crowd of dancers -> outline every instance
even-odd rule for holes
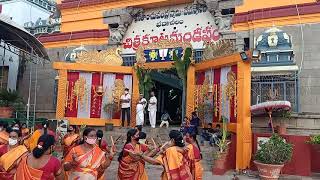
[[[164,180],[197,180],[202,179],[201,152],[199,145],[196,139],[196,134],[188,132],[184,134],[176,130],[171,130],[168,136],[170,140],[163,143],[157,142],[152,138],[147,138],[147,134],[142,131],[142,125],[127,131],[125,144],[122,148],[117,150],[116,146],[118,139],[114,141],[112,137],[110,146],[108,146],[103,134],[103,131],[92,128],[86,128],[79,132],[79,127],[70,125],[68,128],[68,133],[62,137],[57,136],[53,131],[49,129],[49,122],[45,120],[40,127],[31,134],[25,124],[14,123],[9,127],[4,124],[0,124],[0,179],[7,180],[15,179],[22,180],[51,180],[55,179],[59,180],[63,179],[78,180],[87,179],[85,180],[108,179],[107,173],[106,169],[113,163],[118,162],[118,174],[117,176],[119,180],[147,180],[148,177],[145,166],[146,163],[163,166],[163,173],[158,178]],[[63,148],[63,157],[58,159],[54,152],[55,147],[59,138],[62,138],[61,144]],[[115,154],[118,154],[118,159],[114,160]]]

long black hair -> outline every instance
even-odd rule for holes
[[[47,120],[46,120],[42,122],[42,126],[43,128],[44,134],[48,134],[48,128],[50,124],[51,123]]]
[[[173,139],[175,143],[176,146],[180,147],[184,147],[185,145],[183,141],[183,136],[181,132],[177,130],[171,130],[169,134],[170,139]]]
[[[125,145],[130,143],[132,139],[132,135],[133,136],[139,131],[136,129],[130,129],[127,133],[127,139],[125,144],[124,145],[122,150],[119,155],[118,160],[120,162],[123,156],[124,149]]]
[[[101,146],[103,135],[103,131],[99,129],[98,131],[97,129],[96,136],[97,134],[98,144],[100,148]]]
[[[55,139],[53,135],[45,134],[41,136],[40,137],[38,141],[37,145],[33,150],[32,152],[34,157],[36,158],[40,158],[53,144],[54,146],[55,140]]]
[[[95,131],[95,129],[93,128],[86,128],[83,132],[83,134],[81,142],[78,144],[84,144],[85,140],[84,137],[87,136],[88,136],[88,135],[91,131]]]

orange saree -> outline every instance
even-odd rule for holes
[[[64,160],[66,162],[72,162],[73,160],[73,156],[76,156],[75,160],[78,164],[78,166],[67,173],[68,178],[64,178],[70,180],[81,179],[92,180],[101,179],[101,177],[98,177],[98,169],[102,163],[106,160],[105,156],[105,152],[103,152],[100,148],[96,146],[90,151],[85,153],[81,146],[82,145],[80,145],[71,149],[69,153],[67,155]]]
[[[27,156],[24,156],[19,164],[19,165],[16,172],[14,179],[17,180],[41,180],[41,179],[43,172],[43,171],[29,167],[27,164]]]
[[[64,150],[63,152],[64,156],[68,154],[71,149],[77,145],[77,143],[76,143],[79,138],[79,135],[78,134],[74,134],[72,135],[68,135],[64,136],[63,142],[64,146]]]
[[[130,156],[129,156],[128,152],[124,151],[123,157],[119,163],[118,174],[118,180],[148,180],[148,178],[147,174],[145,170],[145,165],[144,161],[140,160],[136,160]],[[127,150],[133,151],[137,153],[144,152],[148,149],[144,146],[139,144],[136,144],[134,148],[132,144],[127,144],[124,148]]]
[[[5,131],[1,131],[0,134],[0,145],[3,144],[8,144],[9,134]]]
[[[200,160],[201,162],[201,157],[200,150],[195,146],[191,144],[190,144],[187,146],[188,150],[188,159],[191,172],[194,180],[202,180],[203,169]]]
[[[30,137],[28,141],[29,141],[29,148],[31,152],[32,152],[35,147],[37,146],[38,140],[42,134],[42,131],[38,129],[39,130],[34,131],[34,132],[31,137]]]
[[[21,158],[25,155],[26,155],[28,151],[26,147],[22,145],[21,145],[12,149],[0,157],[0,165],[4,171],[5,172],[0,172],[0,179],[5,180],[10,180],[14,179],[14,175],[16,171],[16,168],[19,163]]]
[[[164,172],[162,173],[161,178],[163,180],[191,180],[193,179],[188,166],[187,161],[184,156],[184,155],[180,153],[177,149],[179,147],[169,147],[164,153],[160,155],[156,158],[164,168]]]

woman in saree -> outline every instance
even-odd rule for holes
[[[70,151],[64,159],[64,170],[67,171],[67,179],[72,180],[78,179],[76,180],[91,180],[104,179],[103,174],[98,172],[104,172],[106,168],[110,165],[114,154],[112,153],[106,158],[106,153],[99,148],[96,143],[97,142],[97,138],[95,129],[90,128],[86,128],[83,133],[83,141],[77,146],[71,149]]]
[[[15,179],[18,180],[63,180],[63,175],[60,161],[55,157],[51,155],[53,151],[54,147],[55,139],[52,135],[45,134],[39,137],[38,144],[33,150],[32,153],[22,158],[20,162],[15,175]]]
[[[8,145],[1,145],[0,148],[0,179],[3,180],[13,180],[14,178],[14,174],[16,173],[16,169],[22,157],[26,155],[28,151],[26,147],[23,145],[19,145],[21,136],[21,134],[19,130],[13,130],[11,129],[9,134]]]
[[[121,152],[118,159],[119,163],[118,174],[118,179],[121,180],[148,180],[148,178],[147,174],[145,170],[145,163],[136,154],[140,154],[148,153],[148,156],[151,156],[151,153],[148,152],[148,148],[146,145],[138,143],[139,139],[139,131],[136,129],[130,129],[127,133],[127,139],[122,151]]]
[[[68,128],[68,132],[64,137],[62,143],[64,149],[63,152],[63,156],[66,156],[72,148],[78,145],[80,139],[79,135],[75,132],[76,130],[76,126],[74,125],[70,125]]]
[[[194,133],[188,133],[184,136],[186,137],[186,142],[188,143],[187,147],[188,151],[188,160],[190,169],[194,180],[202,180],[203,169],[200,161],[201,161],[202,158],[201,151],[199,144],[196,138],[196,134]]]
[[[186,154],[187,150],[183,148],[185,147],[182,134],[179,131],[175,130],[171,130],[169,134],[170,140],[171,138],[170,142],[168,142],[163,146],[169,146],[166,148],[162,147],[161,150],[160,155],[156,158],[155,159],[142,154],[139,155],[143,160],[152,164],[157,165],[161,165],[165,168],[161,176],[161,180],[193,180],[192,175],[190,172],[190,169],[188,165],[187,160],[185,157],[185,152]]]
[[[29,150],[32,151],[33,151],[33,150],[37,145],[38,141],[40,137],[40,136],[48,134],[54,136],[55,139],[55,133],[52,131],[48,129],[49,125],[50,125],[49,121],[43,121],[42,124],[42,128],[38,129],[35,131],[34,132],[31,136],[28,141],[29,141]]]

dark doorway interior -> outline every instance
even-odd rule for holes
[[[180,125],[181,123],[181,111],[178,109],[181,109],[182,90],[175,88],[172,87],[168,85],[155,81],[156,97],[157,95],[158,103],[157,124],[161,124],[161,115],[166,111],[168,112],[171,118],[174,122],[169,123],[175,125]]]

